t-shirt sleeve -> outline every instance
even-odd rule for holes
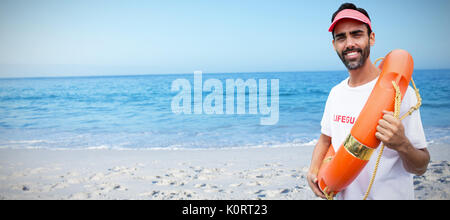
[[[330,111],[331,105],[330,96],[332,95],[332,91],[331,91],[326,102],[323,115],[321,122],[321,133],[330,137],[331,137],[331,109]]]
[[[427,146],[426,140],[422,123],[420,114],[420,110],[416,110],[410,115],[403,119],[402,122],[404,126],[406,136],[414,147],[418,149],[426,148]],[[417,101],[416,95],[413,89],[409,86],[402,102],[400,116],[404,115],[412,106],[416,105]]]

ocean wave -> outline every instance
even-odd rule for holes
[[[274,144],[270,143],[254,144],[255,145],[250,144],[239,146],[219,147],[215,146],[205,147],[197,147],[187,146],[184,144],[173,144],[166,147],[123,147],[123,145],[97,145],[82,147],[56,147],[52,145],[50,146],[44,146],[24,145],[24,144],[47,143],[47,141],[43,140],[14,141],[8,142],[11,144],[0,144],[0,149],[10,149],[47,150],[66,150],[70,151],[75,150],[106,150],[129,151],[139,151],[141,150],[148,151],[146,150],[157,151],[161,150],[166,151],[191,150],[231,150],[248,149],[271,148],[301,147],[313,147],[317,143],[317,139],[305,142],[300,142],[297,140],[292,141],[294,142],[278,143]]]
[[[424,102],[421,107],[424,108],[429,108],[427,107],[436,108],[449,109],[450,107],[450,103],[447,102],[443,103],[434,103]]]
[[[324,95],[328,95],[329,91],[325,89],[313,88],[304,88],[302,89],[294,89],[282,90],[279,92],[279,96],[281,97],[294,96],[311,96]]]

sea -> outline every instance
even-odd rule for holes
[[[109,149],[113,150],[158,149],[201,149],[300,146],[314,146],[320,134],[320,124],[325,103],[330,89],[348,76],[347,71],[319,71],[311,72],[203,73],[203,82],[213,78],[223,89],[223,114],[194,113],[194,73],[111,76],[18,78],[0,78],[0,148],[27,149]],[[450,144],[450,70],[415,70],[413,76],[424,102],[420,109],[427,142]],[[258,84],[261,79],[277,79],[279,84],[278,101],[278,119],[275,124],[267,125],[261,124],[261,117],[268,117],[259,110],[250,114],[249,103],[249,90],[245,90],[245,113],[226,114],[226,80],[245,80],[254,79]],[[172,107],[173,98],[181,93],[171,88],[177,79],[184,79],[189,82],[191,89],[191,114],[175,112]],[[277,104],[271,98],[271,83],[268,83],[267,99],[269,104]],[[213,91],[203,91],[201,95],[203,102]]]

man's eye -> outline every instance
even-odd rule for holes
[[[355,37],[359,37],[363,36],[363,33],[356,33],[352,35]]]

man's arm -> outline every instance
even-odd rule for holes
[[[326,154],[331,144],[331,137],[321,134],[312,154],[312,158],[307,177],[308,183],[314,193],[318,196],[322,198],[326,198],[324,194],[322,193],[317,184],[318,180],[317,181],[317,176],[319,169]]]
[[[376,137],[385,144],[385,146],[392,149],[397,151],[402,161],[404,168],[409,172],[418,175],[422,175],[426,172],[428,164],[430,160],[430,156],[428,151],[426,148],[422,149],[417,149],[412,145],[407,137],[406,137],[403,125],[399,119],[395,118],[392,112],[384,111],[384,115],[382,119],[381,118],[377,127]]]

